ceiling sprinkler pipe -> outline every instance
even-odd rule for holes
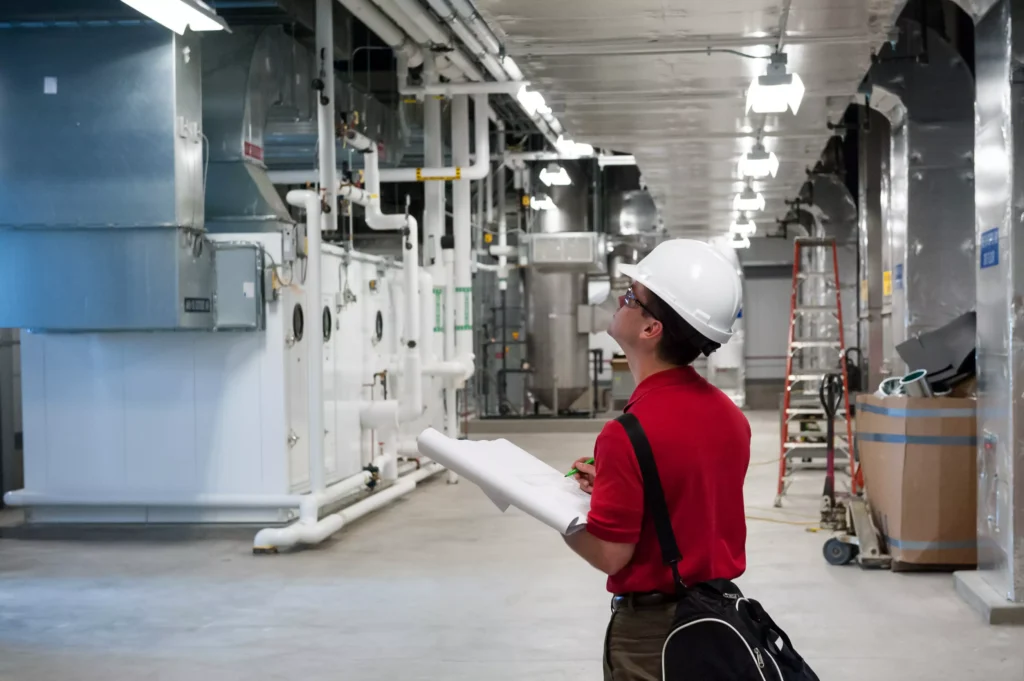
[[[394,50],[406,58],[410,67],[417,67],[423,64],[424,58],[423,54],[419,47],[413,43],[399,27],[379,9],[368,0],[338,0],[342,5]]]

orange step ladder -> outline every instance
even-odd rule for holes
[[[835,433],[835,470],[850,475],[850,492],[858,494],[860,483],[854,455],[848,379],[844,357],[845,347],[837,246],[833,238],[800,237],[795,240],[785,387],[782,408],[778,482],[775,506],[780,507],[791,483],[803,471],[825,471],[827,415],[819,396],[819,386],[827,373],[842,373],[844,410],[836,414]]]

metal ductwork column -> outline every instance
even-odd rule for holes
[[[919,24],[901,21],[901,38],[895,48],[887,44],[867,76],[873,87],[869,105],[885,114],[891,125],[888,192],[882,186],[883,240],[888,242],[890,260],[882,274],[884,304],[891,301],[891,347],[887,347],[888,370],[900,374],[905,368],[892,349],[907,339],[942,326],[974,308],[974,242],[971,227],[974,223],[974,111],[973,104],[974,82],[969,68],[955,48],[930,28],[925,37]]]
[[[859,141],[859,200],[858,221],[859,243],[859,346],[862,351],[868,387],[872,389],[884,378],[883,365],[886,356],[883,335],[885,326],[882,319],[883,299],[882,263],[883,257],[882,200],[883,172],[883,160],[888,157],[890,134],[889,121],[874,109],[860,107],[861,123]]]
[[[527,350],[529,362],[533,371],[532,390],[537,401],[557,414],[569,408],[590,386],[589,355],[589,335],[579,329],[578,308],[588,302],[585,271],[552,271],[532,263],[526,272],[527,316]],[[549,210],[538,211],[534,231],[546,234],[586,232],[589,205],[588,183],[579,163],[563,162],[562,166],[572,178],[572,185],[545,187],[537,178],[543,164],[534,168],[532,186],[543,189],[556,206]]]
[[[182,37],[157,24],[130,26],[84,26],[77,28],[10,28],[0,37],[0,62],[33,66],[6,70],[0,77],[0,159],[0,316],[0,326],[48,331],[100,331],[213,329],[214,271],[213,250],[203,235],[203,130],[200,81],[202,64],[199,35],[186,30]]]
[[[1024,168],[1024,83],[1020,79],[1020,55],[1024,50],[1024,8],[1015,0],[1001,0],[976,24],[977,124],[975,139],[977,181],[975,194],[977,207],[976,242],[980,253],[971,262],[977,284],[979,485],[978,492],[978,573],[957,573],[958,590],[975,603],[1001,599],[1024,604],[1024,399],[1021,387],[1024,383],[1024,234],[1021,209],[1024,204],[1024,175],[1016,165],[1019,160]]]

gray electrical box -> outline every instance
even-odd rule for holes
[[[218,242],[215,248],[215,262],[216,290],[214,302],[215,330],[263,330],[265,326],[264,257],[262,248],[256,244],[244,242]]]

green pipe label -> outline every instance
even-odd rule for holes
[[[433,292],[435,299],[435,321],[434,332],[443,332],[443,293],[444,291],[442,287],[434,287]]]
[[[462,323],[455,326],[456,331],[473,330],[471,302],[472,287],[456,287],[456,294],[461,300],[461,307],[463,312],[462,317]]]

